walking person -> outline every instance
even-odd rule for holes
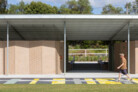
[[[125,77],[126,75],[129,80],[132,80],[130,76],[128,75],[127,70],[127,62],[125,56],[124,58],[124,53],[120,53],[121,62],[120,66],[117,67],[117,69],[120,69],[119,73],[118,82],[120,82],[121,76],[121,74],[125,75]]]

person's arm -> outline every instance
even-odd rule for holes
[[[119,69],[125,64],[123,62],[121,65],[116,68]]]
[[[120,66],[117,67],[117,69],[120,69],[124,65],[124,62],[122,62],[122,64]],[[123,60],[122,60],[123,61]]]

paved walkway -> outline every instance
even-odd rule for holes
[[[116,78],[20,78],[16,79],[12,78],[0,78],[0,84],[138,84],[138,78],[133,78],[132,81],[125,79],[127,78],[122,78],[120,82],[119,81],[118,83]]]

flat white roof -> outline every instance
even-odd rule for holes
[[[4,40],[6,39],[6,27],[7,21],[10,25],[10,39],[13,40],[20,40],[23,38],[25,38],[25,40],[55,40],[53,39],[59,40],[63,40],[64,26],[64,22],[66,22],[67,34],[67,40],[127,40],[127,35],[128,23],[130,23],[130,26],[131,40],[138,40],[138,15],[52,15],[45,15],[41,14],[43,15],[0,15],[0,38]]]
[[[86,14],[88,15],[82,15],[84,14],[79,15],[75,14],[77,15],[73,14],[71,15],[57,14],[52,15],[54,14],[47,14],[49,15],[43,14],[37,14],[27,15],[29,14],[25,15],[21,15],[17,14],[19,15],[0,15],[0,19],[138,19],[138,15],[90,15]]]

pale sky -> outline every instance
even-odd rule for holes
[[[115,6],[116,7],[120,7],[124,8],[124,7],[127,2],[132,2],[136,0],[89,0],[93,8],[94,8],[93,13],[96,14],[100,14],[102,10],[102,7],[108,4],[111,4]],[[59,7],[66,2],[70,0],[23,0],[25,3],[30,3],[32,1],[40,1],[47,4],[51,4],[50,5]],[[21,0],[8,0],[8,4],[18,4]]]

